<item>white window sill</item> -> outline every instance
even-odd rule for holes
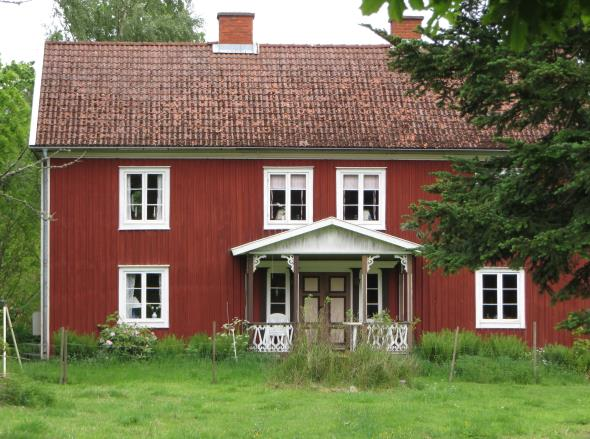
[[[293,223],[295,222],[283,223],[265,223],[264,226],[264,230],[288,230],[293,229],[307,225],[311,224],[313,222],[309,221],[301,221],[303,222],[299,222]]]
[[[525,329],[526,327],[525,323],[521,321],[507,320],[481,320],[476,323],[476,328],[479,329]]]
[[[137,319],[122,319],[118,322],[122,323],[129,324],[139,327],[152,328],[159,329],[161,328],[165,329],[169,328],[169,322],[163,320]]]
[[[169,224],[165,223],[136,222],[138,223],[128,223],[120,224],[119,230],[170,230]]]

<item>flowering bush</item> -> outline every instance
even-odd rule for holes
[[[154,351],[154,346],[157,340],[156,336],[150,329],[127,323],[119,323],[118,314],[115,313],[108,316],[105,325],[99,325],[100,329],[99,345],[107,356],[111,355],[115,357],[127,359],[137,359],[150,357]]]

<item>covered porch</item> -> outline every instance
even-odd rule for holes
[[[368,343],[393,352],[407,352],[412,346],[412,335],[409,324],[413,319],[413,254],[418,244],[334,218],[328,218],[317,222],[241,245],[232,249],[233,256],[245,257],[245,317],[251,324],[251,349],[260,352],[289,352],[297,329],[312,328],[323,318],[329,323],[330,339],[337,349],[354,349],[361,331],[365,332]],[[383,318],[387,314],[391,319]]]

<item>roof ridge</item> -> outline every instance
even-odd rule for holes
[[[90,46],[152,46],[210,46],[219,42],[135,42],[113,41],[46,41],[45,44],[49,45]],[[383,44],[315,44],[293,43],[260,43],[257,45],[261,47],[284,48],[336,48],[359,49],[366,49],[389,48],[391,45]]]

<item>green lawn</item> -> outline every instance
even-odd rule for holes
[[[211,384],[210,365],[207,361],[183,358],[176,360],[121,363],[89,362],[71,362],[69,370],[70,384],[63,386],[57,385],[58,366],[55,362],[26,364],[25,373],[40,387],[55,396],[55,402],[46,408],[0,406],[0,437],[13,438],[217,438],[221,437],[246,438],[336,438],[351,437],[392,438],[519,437],[590,438],[590,385],[581,377],[550,375],[539,384],[531,385],[499,384],[478,384],[458,381],[450,384],[445,380],[446,368],[415,380],[410,387],[401,387],[386,391],[362,391],[354,394],[345,389],[272,387],[266,379],[273,362],[248,358],[236,363],[228,361],[218,364],[218,384]]]

